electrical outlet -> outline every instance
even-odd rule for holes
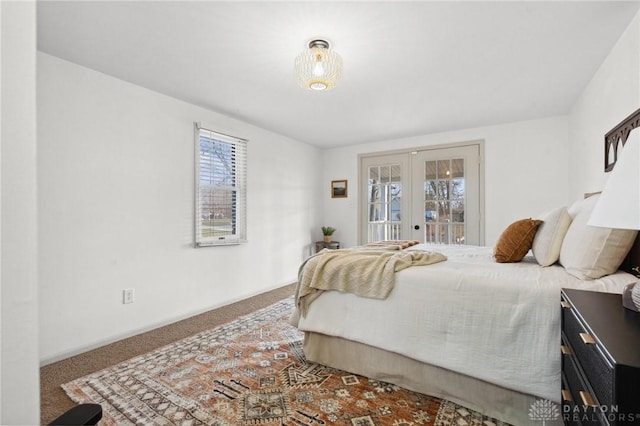
[[[123,304],[127,304],[132,303],[135,301],[135,293],[134,288],[123,289]]]

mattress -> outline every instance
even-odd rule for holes
[[[411,267],[397,273],[394,288],[386,300],[369,299],[335,291],[324,292],[312,303],[306,316],[297,318],[298,329],[354,341],[466,375],[508,389],[557,402],[560,398],[560,288],[570,288],[621,293],[624,286],[637,280],[632,275],[621,272],[596,280],[582,281],[566,273],[561,266],[540,267],[531,256],[516,264],[500,264],[493,261],[491,247],[418,245],[410,249],[436,251],[446,254],[449,260],[432,265]]]

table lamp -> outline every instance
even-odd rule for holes
[[[624,145],[620,154],[589,219],[588,225],[609,228],[640,230],[640,127],[631,131]],[[640,311],[640,285],[634,283],[627,286],[623,292],[623,305],[627,308],[636,311]],[[639,270],[637,266],[634,270],[637,277]]]

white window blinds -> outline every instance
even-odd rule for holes
[[[246,242],[246,191],[247,171],[246,140],[212,131],[204,127],[200,123],[196,123],[196,170],[195,247],[235,244]]]

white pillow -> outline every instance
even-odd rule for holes
[[[532,246],[532,252],[537,262],[542,266],[548,266],[558,261],[565,236],[571,224],[572,219],[568,212],[566,207],[561,207],[546,213],[539,217],[543,222],[538,229],[534,238]]]
[[[600,192],[593,192],[591,193],[585,193],[583,198],[581,198],[572,203],[567,209],[568,213],[573,220],[578,212],[587,204],[587,200],[595,196],[600,194]]]
[[[567,209],[568,213],[572,219],[573,220],[576,216],[584,207],[590,197],[588,198],[582,198],[572,203]]]
[[[616,272],[633,244],[637,234],[637,230],[629,230],[593,227],[587,225],[592,211],[600,195],[594,195],[585,200],[579,211],[573,220],[564,238],[560,254],[560,262],[568,273],[584,280],[595,279]]]

